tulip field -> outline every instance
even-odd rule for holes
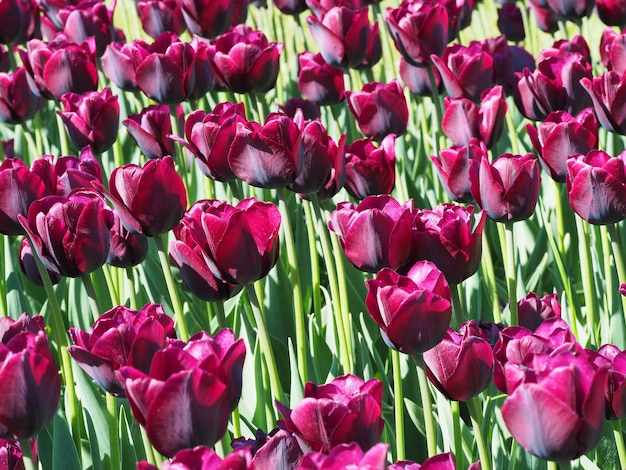
[[[117,0],[0,0],[0,469],[241,470],[626,469],[626,261],[624,257],[626,197],[626,2],[617,0]]]

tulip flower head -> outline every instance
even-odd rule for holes
[[[355,468],[373,470],[387,470],[386,461],[388,448],[388,444],[378,443],[365,453],[355,442],[347,444],[340,444],[332,448],[328,454],[321,452],[315,452],[307,453],[303,458],[298,468],[301,470],[316,470],[320,469],[329,470],[341,470],[349,468]]]
[[[377,145],[370,139],[359,139],[350,144],[346,149],[346,191],[357,200],[362,200],[369,196],[377,195],[390,194],[395,186],[395,164],[396,160],[395,147],[395,135],[388,135]]]
[[[10,124],[24,123],[31,119],[43,106],[45,100],[33,92],[29,86],[26,69],[23,67],[19,67],[12,73],[8,73],[0,72],[0,121]]]
[[[612,344],[605,344],[598,349],[597,353],[587,350],[591,356],[594,363],[598,366],[609,366],[609,375],[606,390],[605,388],[606,410],[606,418],[610,420],[621,419],[626,415],[626,353],[616,346]]]
[[[136,11],[142,26],[143,31],[150,37],[155,38],[166,31],[170,31],[177,35],[181,35],[185,30],[186,26],[181,8],[181,3],[176,0],[140,0],[136,2]]]
[[[237,438],[231,442],[233,449],[248,448],[252,454],[252,464],[253,468],[287,468],[285,469],[297,468],[304,455],[296,436],[291,432],[284,429],[276,428],[268,434],[259,429],[255,432],[255,439]]]
[[[143,109],[139,114],[132,114],[122,121],[128,132],[148,159],[161,158],[167,155],[175,156],[175,151],[173,143],[168,137],[172,132],[169,107],[166,105],[153,105]]]
[[[226,455],[223,459],[219,456],[211,448],[204,446],[196,446],[196,447],[181,450],[175,454],[171,460],[163,462],[160,470],[192,470],[205,469],[228,470],[251,470],[255,467],[252,466],[250,452],[246,449],[236,450]],[[159,468],[145,461],[137,463],[137,470],[159,470]]]

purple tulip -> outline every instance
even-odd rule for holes
[[[498,222],[513,222],[526,219],[531,216],[534,211],[538,197],[541,180],[539,166],[534,156],[530,153],[522,155],[503,154],[492,163],[484,156],[479,164],[474,164],[470,171],[471,191],[474,198],[480,207],[486,210],[489,218]]]
[[[483,42],[485,48],[493,58],[496,75],[496,83],[503,86],[508,97],[517,86],[518,78],[517,73],[522,73],[526,67],[531,72],[536,69],[534,56],[522,47],[509,45],[504,35],[500,35],[499,37],[485,40]]]
[[[124,382],[115,372],[123,366],[131,366],[146,373],[150,370],[150,366],[155,353],[166,346],[168,338],[175,339],[174,322],[164,311],[161,305],[148,303],[139,310],[133,310],[123,306],[116,307],[102,314],[87,332],[74,327],[69,330],[73,345],[68,347],[68,351],[72,357],[93,380],[108,393],[124,397]]]
[[[227,31],[232,24],[235,4],[233,0],[181,0],[180,5],[184,19],[190,32],[201,37],[213,39]]]
[[[356,120],[359,127],[365,136],[379,142],[389,134],[400,136],[406,132],[409,116],[407,103],[401,86],[395,79],[387,84],[372,82],[365,84],[360,92],[346,91],[346,97],[349,109]]]
[[[341,470],[349,468],[373,470],[386,470],[386,463],[387,453],[389,445],[384,443],[378,443],[365,453],[355,442],[348,444],[340,444],[332,448],[328,454],[321,452],[312,452],[305,455],[299,467],[300,470]]]
[[[413,215],[413,260],[427,260],[433,262],[444,275],[449,284],[458,284],[471,276],[478,270],[482,252],[482,234],[487,215],[485,211],[480,211],[474,230],[472,231],[474,206],[463,207],[452,204],[443,204],[431,209],[417,210]]]
[[[449,326],[452,313],[449,286],[442,273],[430,261],[420,261],[413,265],[405,277],[386,267],[380,270],[375,279],[366,280],[367,291],[366,304],[369,314],[380,327],[383,339],[388,346],[403,353],[412,355],[421,354],[433,347],[441,341]]]
[[[109,233],[104,214],[104,200],[95,192],[81,190],[71,193],[68,197],[54,196],[47,196],[32,203],[28,212],[28,219],[18,216],[32,243],[34,249],[46,268],[62,276],[77,277],[93,272],[106,262],[109,251]]]
[[[557,32],[559,28],[557,14],[552,10],[547,7],[547,2],[540,0],[529,0],[528,5],[533,12],[537,26],[542,31],[549,34],[553,34]]]
[[[0,439],[0,463],[5,470],[25,470],[22,451],[20,443],[17,441]],[[31,449],[32,454],[36,456],[36,444],[35,449]]]
[[[109,149],[115,141],[118,133],[120,110],[117,95],[113,95],[109,87],[100,92],[86,92],[81,95],[74,93],[67,93],[61,96],[61,101],[65,109],[65,112],[57,111],[65,125],[69,138],[76,148],[81,149],[86,146],[90,146],[96,154],[100,154]]]
[[[58,10],[57,14],[63,34],[65,35],[68,41],[78,44],[91,38],[95,41],[96,53],[100,57],[104,52],[106,47],[115,37],[115,31],[113,25],[113,16],[115,3],[110,9],[105,3],[95,0],[84,0],[74,5],[69,5]]]
[[[341,69],[331,66],[325,61],[320,53],[316,54],[306,51],[298,54],[298,88],[305,98],[319,105],[329,105],[338,103],[344,100],[345,96],[345,88],[343,74]]]
[[[292,410],[281,403],[275,402],[277,408],[283,418],[287,429],[297,435],[302,446],[308,451],[328,453],[334,447],[340,444],[354,442],[363,452],[371,449],[379,442],[384,424],[382,418],[382,382],[376,379],[366,381],[354,375],[349,374],[335,378],[329,384],[316,385],[308,381],[305,386],[303,399]]]
[[[110,177],[109,190],[105,189],[101,184],[94,183],[95,187],[111,201],[123,224],[128,231],[152,237],[168,232],[180,221],[187,207],[187,199],[186,190],[182,179],[175,170],[173,160],[169,155],[161,159],[152,159],[142,167],[132,164],[128,164],[113,170]]]
[[[602,150],[593,150],[585,155],[576,155],[567,160],[567,187],[570,204],[576,213],[582,218],[592,224],[604,225],[616,223],[626,217],[626,150],[616,157],[612,157]]]
[[[307,4],[305,0],[278,0],[272,3],[281,13],[288,15],[297,16],[302,13],[308,8]]]
[[[10,124],[23,124],[32,118],[44,106],[44,100],[33,92],[28,85],[27,73],[24,67],[18,67],[12,74],[0,72],[0,121]]]
[[[20,245],[18,254],[19,258],[20,267],[27,279],[37,286],[43,287],[44,285],[35,259],[34,254],[27,237],[23,237],[22,241]],[[46,268],[50,282],[54,285],[58,284],[62,277],[58,274]]]
[[[586,78],[581,79],[581,84],[590,96],[592,100],[596,116],[599,122],[605,129],[622,135],[626,135],[626,117],[624,113],[625,109],[626,98],[626,74],[621,75],[614,71],[609,71],[600,76],[592,79]]]
[[[360,0],[306,0],[306,4],[317,18],[321,20],[325,14],[333,8],[340,6],[356,11],[364,8],[367,4],[367,2]]]
[[[211,449],[205,446],[198,446],[193,448],[181,450],[175,454],[171,460],[163,462],[160,470],[197,470],[202,469],[225,470],[254,470],[255,467],[251,461],[250,453],[244,449],[234,451],[228,454],[222,459]],[[137,463],[137,470],[159,470],[157,467],[145,461]]]
[[[135,72],[138,65],[150,54],[149,50],[149,45],[142,41],[134,41],[136,42],[123,44],[115,43],[109,44],[101,58],[102,68],[106,76],[119,88],[126,91],[137,91],[140,89],[135,78]]]
[[[296,96],[290,98],[283,104],[278,104],[280,111],[292,119],[295,118],[299,111],[305,120],[312,120],[321,119],[321,111],[320,106],[313,102]]]
[[[412,200],[402,205],[390,196],[383,195],[366,197],[358,206],[348,202],[339,203],[331,215],[328,224],[329,229],[337,234],[340,243],[348,259],[357,269],[367,272],[376,272],[385,266],[395,270],[409,261],[411,253],[411,224]]]
[[[571,21],[580,22],[583,17],[588,17],[594,8],[596,1],[594,0],[546,0],[548,8],[558,15],[558,17]]]
[[[180,36],[184,33],[186,26],[181,8],[181,3],[176,0],[140,0],[136,2],[136,9],[143,31],[152,38],[156,38],[163,33],[168,31]]]
[[[605,412],[606,418],[610,420],[621,419],[626,415],[626,353],[613,344],[605,344],[598,349],[597,353],[587,351],[591,356],[594,363],[599,366],[606,364],[609,368],[609,375],[606,389],[605,390],[605,401],[606,405]]]
[[[34,0],[10,0],[0,3],[0,23],[3,25],[0,31],[0,44],[12,45],[15,44],[22,44],[33,37],[38,32],[39,26],[39,14],[37,4]]]
[[[419,67],[409,64],[404,57],[400,57],[399,74],[402,81],[411,92],[420,96],[433,96],[433,91],[431,85],[429,73],[429,69],[424,67]],[[443,92],[443,86],[440,74],[439,73],[436,68],[430,68],[434,75],[436,87],[439,93]]]
[[[518,305],[519,325],[531,331],[535,331],[542,322],[557,317],[561,317],[561,308],[559,303],[557,294],[550,294],[540,297],[534,293],[530,293],[525,297],[518,301]]]
[[[236,93],[265,93],[274,88],[279,70],[279,58],[284,46],[282,43],[270,42],[262,32],[240,25],[218,37],[214,41],[215,52],[211,63],[216,74],[226,88]]]
[[[456,470],[456,466],[453,454],[450,452],[438,454],[428,459],[421,464],[406,460],[396,462],[389,466],[387,470]],[[472,465],[467,470],[477,470]]]
[[[166,105],[153,105],[143,109],[139,114],[132,114],[122,121],[128,132],[137,144],[146,158],[150,159],[161,158],[167,155],[175,156],[175,151],[173,143],[168,137],[172,132],[169,107]]]
[[[0,436],[5,439],[15,440],[19,439],[24,440],[34,437],[51,421],[55,414],[59,403],[61,384],[58,368],[52,356],[45,331],[43,317],[38,315],[31,317],[24,313],[15,321],[8,317],[0,318],[0,369],[1,373],[0,393],[3,398],[0,404]]]
[[[578,154],[586,154],[598,146],[598,123],[589,107],[581,112],[578,116],[574,117],[565,111],[557,111],[549,114],[543,122],[537,124],[536,128],[528,123],[526,127],[527,133],[538,155],[539,161],[542,167],[555,181],[566,182],[567,168],[566,163],[569,157]]]
[[[49,184],[54,194],[58,196],[68,197],[73,190],[80,189],[92,189],[91,182],[93,181],[102,182],[102,170],[98,161],[94,156],[90,147],[86,147],[81,150],[79,158],[72,155],[55,158],[53,155],[45,155],[39,159],[37,159],[33,165],[49,171],[50,182]]]
[[[245,448],[249,449],[253,455],[252,460],[252,464],[253,468],[275,468],[287,470],[297,470],[304,454],[296,437],[293,433],[284,429],[276,428],[268,435],[259,428],[255,434],[255,439],[238,438],[232,441],[231,444],[234,450]]]
[[[500,32],[506,36],[507,40],[514,42],[520,42],[524,40],[526,36],[523,21],[521,10],[518,6],[513,3],[511,4],[506,4],[499,8],[497,12],[498,16],[497,25]]]
[[[371,195],[387,194],[391,193],[395,185],[395,135],[387,135],[377,147],[371,139],[360,139],[355,141],[346,148],[346,190],[354,199],[362,200]]]
[[[449,329],[440,343],[424,353],[424,361],[428,378],[435,387],[449,399],[457,401],[467,401],[476,396],[488,387],[492,380],[493,374],[493,356],[492,349],[487,339],[473,319],[460,325],[459,332]]]
[[[131,233],[125,228],[117,214],[107,206],[105,209],[105,219],[109,228],[110,242],[110,249],[107,259],[107,263],[113,266],[124,268],[138,265],[146,259],[149,251],[148,238],[138,233]]]
[[[596,0],[596,6],[598,15],[602,22],[608,26],[613,26],[626,27],[626,4],[625,4],[619,0]]]

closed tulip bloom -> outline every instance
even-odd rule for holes
[[[499,31],[503,33],[509,41],[518,42],[525,40],[525,33],[522,15],[521,11],[517,5],[513,4],[506,4],[498,9],[498,19],[497,24]]]
[[[163,462],[160,470],[197,470],[202,469],[225,470],[252,470],[255,468],[251,462],[251,458],[250,453],[247,449],[235,450],[223,457],[223,459],[219,456],[211,449],[205,446],[197,446],[190,449],[184,449],[177,452],[171,460]],[[145,461],[137,462],[137,470],[159,470],[159,468]]]
[[[123,366],[131,366],[144,372],[148,372],[155,353],[166,346],[168,338],[175,339],[174,321],[165,313],[161,305],[148,303],[139,310],[134,310],[121,305],[101,314],[88,332],[74,327],[69,330],[73,344],[67,348],[72,357],[91,378],[108,393],[118,396],[124,397],[124,382],[115,372]]]
[[[626,353],[616,346],[611,344],[605,344],[598,349],[597,356],[592,352],[587,351],[591,356],[594,363],[599,366],[606,364],[609,368],[609,375],[606,390],[605,388],[606,410],[606,418],[610,420],[621,419],[626,415]]]
[[[215,52],[211,63],[216,74],[226,88],[236,93],[265,93],[275,86],[279,70],[279,58],[284,46],[282,43],[270,42],[262,32],[240,25],[221,35],[214,40]]]
[[[35,161],[33,165],[50,170],[50,185],[54,194],[59,196],[68,197],[73,190],[82,189],[92,189],[91,182],[93,181],[102,182],[102,170],[98,161],[94,156],[90,147],[86,147],[81,150],[79,157],[71,155],[56,158],[52,155],[45,155]]]
[[[139,114],[132,114],[122,121],[128,132],[137,144],[146,158],[150,159],[161,158],[167,155],[173,156],[175,152],[173,141],[167,137],[172,131],[170,116],[170,111],[168,105],[153,105],[143,109]]]
[[[76,148],[81,149],[86,146],[91,146],[94,152],[98,154],[102,153],[110,148],[116,140],[118,131],[120,110],[117,95],[113,95],[109,87],[99,92],[87,92],[81,95],[73,93],[66,93],[61,98],[65,111],[57,111],[65,125],[69,138]]]
[[[622,135],[626,135],[626,118],[624,113],[626,100],[626,74],[621,75],[614,71],[608,71],[602,75],[593,79],[583,78],[581,84],[590,96],[592,100],[595,113],[599,122],[605,129]]]
[[[252,464],[253,468],[280,468],[289,470],[297,468],[303,456],[303,452],[295,434],[285,429],[276,428],[268,434],[259,429],[255,432],[255,439],[238,438],[232,441],[231,445],[234,450],[245,448],[249,449],[252,454]]]
[[[98,83],[97,69],[95,63],[95,58],[85,42],[80,45],[67,42],[61,39],[48,43],[35,39],[28,41],[26,51],[20,50],[20,55],[31,80],[30,84],[36,92],[46,98],[59,100],[63,94],[70,92],[80,94],[97,89]]]
[[[360,139],[355,141],[346,148],[346,189],[349,194],[356,199],[361,200],[371,195],[387,194],[391,193],[395,185],[395,135],[387,135],[378,146],[371,139]]]
[[[8,73],[0,72],[0,121],[10,124],[21,124],[26,122],[32,118],[44,105],[44,100],[33,92],[28,84],[27,74],[24,67],[19,67],[12,73]]]
[[[15,44],[22,44],[33,37],[37,33],[39,26],[39,14],[37,4],[34,0],[10,0],[0,3],[0,22],[3,26],[0,32],[0,44],[12,45]]]
[[[386,195],[366,197],[358,206],[348,202],[339,203],[331,215],[328,224],[329,229],[337,234],[340,243],[348,259],[357,269],[367,272],[376,272],[385,266],[396,270],[409,261],[411,253],[411,223],[412,201],[401,204],[391,197]]]
[[[388,268],[380,270],[375,279],[367,280],[366,284],[368,292],[365,300],[368,312],[380,328],[383,339],[388,346],[405,354],[414,355],[423,353],[438,344],[443,338],[449,326],[452,314],[449,286],[443,274],[430,261],[419,261],[413,265],[405,277]]]
[[[619,0],[596,0],[596,7],[598,15],[601,20],[605,25],[610,26],[626,27],[626,4],[625,4]]]
[[[530,153],[522,155],[503,154],[492,163],[484,156],[479,165],[475,163],[470,172],[471,192],[479,206],[487,211],[488,217],[498,222],[515,222],[530,217],[534,211],[538,196],[541,179],[539,166],[534,156]]]
[[[150,441],[157,451],[168,457],[172,457],[180,450],[202,445],[212,447],[226,432],[231,411],[229,405],[228,382],[229,378],[225,373],[219,357],[208,343],[208,339],[194,335],[188,343],[172,342],[167,347],[156,352],[151,363],[149,374],[129,366],[121,367],[118,373],[124,382],[125,390],[134,417],[145,430]]]
[[[446,453],[441,453],[429,458],[421,464],[416,463],[408,460],[398,461],[388,467],[388,470],[457,470],[453,454],[449,452]],[[475,467],[471,466],[467,470],[477,470]]]
[[[355,442],[347,444],[340,444],[332,448],[328,454],[321,452],[312,452],[305,455],[302,460],[298,468],[301,470],[342,470],[348,468],[354,468],[372,470],[387,470],[386,464],[387,454],[389,445],[384,443],[378,443],[365,453]]]
[[[177,225],[184,214],[187,206],[187,199],[186,190],[182,179],[175,170],[173,160],[169,155],[161,159],[154,159],[149,161],[142,167],[132,164],[128,164],[113,170],[109,182],[109,191],[100,184],[94,184],[97,189],[104,194],[111,201],[123,224],[130,231],[153,237],[167,232]]]
[[[449,40],[449,12],[441,2],[407,2],[402,3],[397,9],[388,8],[385,16],[386,22],[397,49],[409,64],[415,66],[429,66],[432,55],[441,57]]]
[[[109,228],[110,242],[110,249],[107,259],[107,263],[113,266],[124,268],[138,265],[146,259],[149,249],[148,242],[148,238],[138,233],[131,233],[125,228],[117,214],[107,206],[105,209],[105,219]]]
[[[0,463],[2,463],[4,469],[9,470],[24,470],[24,466],[22,450],[19,442],[17,441],[0,439]],[[32,449],[33,455],[36,455],[36,449]]]
[[[375,65],[382,59],[382,43],[380,37],[380,31],[378,22],[375,21],[374,24],[368,24],[369,32],[369,38],[366,47],[365,57],[361,63],[354,68],[359,70],[372,68]]]
[[[280,111],[291,118],[295,118],[298,112],[302,113],[304,120],[312,120],[321,119],[321,111],[320,106],[313,102],[296,96],[290,98],[283,104],[278,104]]]
[[[266,119],[263,125],[250,120],[247,124],[238,123],[236,134],[231,144],[228,154],[228,163],[233,173],[243,181],[253,186],[274,189],[288,186],[296,179],[302,169],[301,128],[301,115],[293,119],[278,113],[271,113]]]
[[[622,76],[626,70],[626,61],[623,56],[626,52],[626,34],[617,34],[611,29],[607,28],[601,39],[601,56],[603,64],[610,70],[613,70]]]
[[[433,96],[433,91],[431,85],[429,74],[429,69],[424,67],[419,67],[409,64],[404,57],[400,57],[399,74],[402,81],[409,90],[413,93],[420,96]],[[443,86],[440,75],[436,68],[432,68],[436,86],[439,93],[443,92]]]
[[[406,132],[408,121],[408,107],[401,85],[395,79],[387,84],[372,82],[365,84],[360,92],[345,91],[349,109],[356,120],[360,129],[366,137],[379,141],[390,134],[400,136]]]
[[[345,94],[345,88],[342,70],[328,64],[323,58],[321,54],[316,54],[306,51],[298,54],[298,88],[305,98],[319,105],[329,105],[338,103],[344,100]]]
[[[567,180],[568,198],[573,209],[580,217],[592,224],[603,225],[616,223],[626,217],[626,150],[616,157],[612,157],[602,150],[593,150],[585,155],[575,155],[567,161]]]
[[[528,452],[543,459],[557,461],[569,461],[577,458],[591,449],[597,444],[601,437],[605,413],[605,401],[604,392],[608,377],[608,368],[604,366],[596,366],[585,351],[578,344],[566,344],[549,354],[536,354],[532,356],[532,363],[528,363],[523,380],[509,395],[502,406],[502,416],[505,424],[515,440]]]
[[[449,284],[458,284],[470,277],[476,272],[479,266],[482,252],[482,234],[487,215],[485,211],[480,212],[475,226],[472,231],[474,206],[464,207],[452,204],[443,204],[431,209],[417,210],[413,216],[413,260],[431,260],[445,276]]]
[[[34,249],[46,268],[62,276],[77,277],[93,272],[106,262],[109,251],[109,233],[104,214],[104,202],[97,193],[88,191],[75,191],[67,197],[47,196],[32,203],[29,209],[28,218],[19,217],[32,242]]]
[[[473,319],[460,325],[459,332],[449,329],[440,343],[424,353],[424,361],[428,377],[433,385],[449,399],[457,401],[467,401],[481,393],[492,382],[493,372],[493,357],[492,348],[483,333]]]
[[[185,30],[186,26],[182,11],[180,2],[176,0],[140,0],[136,2],[136,9],[143,31],[152,38],[156,38],[163,33],[169,31],[177,35],[181,35]]]
[[[305,0],[278,0],[273,3],[279,10],[282,14],[297,16],[308,8],[307,4]]]
[[[588,108],[575,117],[564,111],[557,111],[549,114],[546,119],[535,127],[528,123],[526,127],[527,133],[538,155],[539,161],[542,167],[555,181],[566,182],[567,168],[566,163],[569,157],[578,154],[586,154],[598,146],[598,123],[591,109]]]
[[[310,15],[306,20],[313,39],[325,61],[331,66],[345,69],[359,67],[366,57],[369,38],[371,32],[367,8],[355,10],[342,6],[337,6],[332,8],[324,14],[322,20]]]
[[[469,175],[473,162],[480,163],[483,157],[487,157],[487,149],[484,143],[473,137],[466,146],[455,146],[440,150],[439,156],[431,156],[430,158],[436,169],[443,187],[446,192],[451,199],[457,202],[470,202],[474,200],[471,191],[471,184]]]
[[[228,30],[232,22],[234,11],[234,0],[182,0],[181,4],[181,8],[185,22],[190,32],[196,35],[207,38],[215,38]]]
[[[308,7],[317,18],[321,20],[326,13],[333,8],[339,6],[345,7],[354,11],[359,10],[366,6],[366,2],[359,0],[305,0]]]
[[[125,91],[139,91],[135,76],[137,66],[150,54],[149,50],[149,45],[142,41],[135,41],[131,43],[112,43],[107,46],[105,52],[101,58],[102,68],[106,76],[119,88]]]
[[[43,287],[44,285],[36,263],[35,256],[29,242],[28,237],[23,237],[22,241],[20,245],[18,254],[19,258],[20,267],[23,273],[29,281],[38,286]],[[57,273],[46,268],[50,282],[54,285],[58,284],[62,277]]]
[[[340,444],[355,442],[363,452],[369,450],[379,442],[383,430],[382,409],[382,382],[376,379],[366,381],[352,374],[336,377],[329,383],[317,386],[311,382],[306,382],[303,398],[292,410],[281,403],[275,403],[278,410],[284,419],[286,428],[298,436],[305,449],[309,451],[328,453],[332,448]]]
[[[88,0],[79,2],[75,5],[69,5],[58,10],[57,14],[62,30],[68,41],[78,44],[92,38],[95,44],[96,54],[100,57],[104,52],[106,47],[115,37],[115,30],[113,26],[113,20],[114,6],[109,8],[102,2],[95,0]]]
[[[558,15],[560,17],[570,21],[579,22],[584,17],[589,17],[597,2],[594,0],[546,0],[548,8]]]
[[[0,368],[1,372],[0,393],[3,398],[0,404],[0,436],[12,440],[25,440],[36,436],[54,417],[59,403],[61,384],[58,368],[52,356],[44,328],[43,317],[38,315],[31,317],[24,313],[15,321],[8,317],[0,318]]]
[[[547,8],[547,4],[545,1],[535,0],[530,0],[528,3],[529,8],[533,11],[536,24],[541,31],[549,34],[553,34],[557,32],[559,28],[557,14],[551,9]]]
[[[540,297],[532,292],[518,302],[518,315],[520,327],[521,326],[531,331],[535,331],[542,322],[557,317],[561,317],[561,308],[558,299],[558,294],[550,294]]]

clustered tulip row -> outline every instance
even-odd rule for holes
[[[74,444],[79,465],[117,469],[130,462],[138,468],[344,469],[489,468],[515,463],[523,452],[565,468],[585,454],[601,465],[619,465],[596,450],[610,419],[620,467],[626,466],[626,450],[620,421],[626,414],[626,270],[617,223],[626,218],[626,124],[626,34],[610,27],[626,27],[626,8],[616,0],[531,0],[524,2],[491,2],[407,0],[396,6],[353,0],[275,0],[270,6],[239,0],[140,0],[131,6],[99,1],[6,0],[0,3],[0,137],[0,230],[3,254],[1,290],[20,290],[18,304],[38,307],[43,315],[10,310],[16,302],[0,301],[0,463],[8,468],[44,468]],[[553,262],[558,294],[535,295],[519,277],[534,260],[517,245],[520,224],[551,245],[542,263]],[[467,30],[490,14],[502,33],[499,37],[461,41]],[[584,34],[568,37],[573,23],[583,30],[604,21],[597,62]],[[87,402],[104,404],[109,445],[100,443]],[[551,35],[566,36],[537,52],[523,47]],[[567,255],[572,236],[579,243],[576,264]],[[411,449],[405,410],[416,424]],[[417,385],[419,405],[403,386]],[[124,16],[125,30],[113,26],[118,15]],[[549,194],[541,169],[554,181]],[[405,373],[409,357],[416,375]],[[84,385],[83,372],[98,386]],[[548,207],[557,223],[545,220]],[[141,430],[127,423],[130,413]]]

